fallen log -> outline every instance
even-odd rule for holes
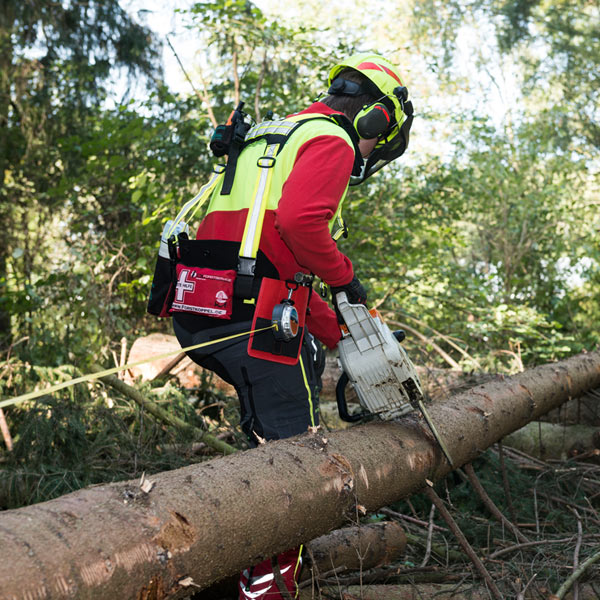
[[[504,440],[505,445],[519,450],[529,455],[543,460],[552,459],[563,460],[583,455],[593,455],[595,450],[600,449],[600,428],[586,425],[565,425],[543,422],[532,422],[509,435]]]
[[[374,585],[338,587],[328,587],[322,589],[323,597],[332,598],[340,598],[344,600],[421,600],[425,598],[434,598],[438,600],[489,600],[489,593],[483,588],[473,589],[468,586],[458,586],[454,584],[431,584],[418,586],[414,585]],[[315,596],[306,591],[301,591],[297,600],[313,600]]]
[[[385,506],[420,490],[427,481],[442,478],[451,470],[421,419],[412,414],[398,422],[374,422],[331,434],[311,433],[151,477],[142,490],[134,481],[91,487],[45,503],[0,513],[0,546],[6,550],[0,565],[1,599],[92,598],[99,600],[119,598],[161,599],[182,597],[277,553],[356,520],[358,514]],[[431,406],[431,415],[457,466],[465,464],[498,440],[573,397],[600,386],[600,353],[594,352],[535,368],[510,378],[490,382]]]
[[[371,569],[399,560],[406,550],[407,537],[399,524],[393,521],[343,528],[322,536],[306,544],[305,560],[299,578],[302,587],[312,587],[317,584],[318,579],[330,576],[337,576],[352,571]],[[236,574],[194,595],[194,600],[223,600],[237,597],[237,587],[239,583],[239,574]]]

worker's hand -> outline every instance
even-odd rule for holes
[[[337,302],[337,294],[342,291],[346,293],[349,304],[366,304],[367,300],[367,294],[365,289],[360,282],[358,278],[355,275],[352,280],[347,284],[343,286],[331,287],[332,300],[339,323],[343,324],[344,322],[338,309]]]

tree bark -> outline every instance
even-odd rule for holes
[[[451,470],[421,418],[413,414],[397,422],[374,422],[326,435],[313,433],[266,444],[259,448],[149,477],[155,484],[147,494],[134,481],[91,487],[45,503],[0,513],[0,547],[5,549],[0,566],[1,598],[13,600],[29,598],[161,599],[182,597],[268,557],[312,539],[332,529],[356,521],[358,512],[375,510],[421,490],[426,481],[442,478]],[[431,415],[457,466],[472,461],[478,454],[503,437],[573,397],[600,386],[600,352],[580,355],[477,387],[430,407]]]

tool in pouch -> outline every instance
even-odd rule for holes
[[[425,419],[433,435],[450,465],[454,466],[452,459],[432,420],[424,404],[424,397],[416,370],[400,343],[404,337],[403,332],[392,332],[376,310],[369,311],[367,307],[361,304],[355,305],[349,303],[345,292],[339,292],[336,296],[338,309],[345,323],[342,327],[342,338],[338,344],[339,358],[343,371],[336,387],[336,397],[340,416],[344,421],[355,422],[372,414],[384,420],[392,420],[403,416],[415,410],[419,410]],[[358,396],[361,407],[368,412],[351,415],[348,411],[345,394],[345,390],[348,383],[352,384]]]
[[[272,333],[266,332],[250,336],[248,346],[248,355],[259,358],[294,366],[298,361],[300,355],[305,329],[304,325],[313,277],[304,273],[296,273],[294,281],[278,280],[263,278],[257,302],[252,328],[261,328],[273,325]]]

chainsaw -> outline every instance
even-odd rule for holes
[[[404,332],[400,331],[392,332],[383,320],[378,311],[369,309],[361,304],[350,304],[344,291],[336,295],[337,306],[345,325],[342,325],[342,338],[338,344],[339,358],[343,372],[338,381],[336,388],[336,398],[340,417],[346,422],[355,422],[373,415],[383,420],[393,420],[404,416],[417,410],[421,413],[450,465],[454,465],[447,449],[428,413],[424,403],[424,397],[417,372],[400,343],[404,338]],[[352,414],[348,411],[345,393],[348,382],[352,385],[357,394],[363,412]]]

